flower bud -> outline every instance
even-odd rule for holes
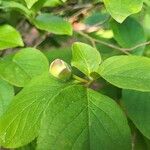
[[[51,63],[49,71],[53,76],[57,78],[65,81],[69,79],[71,76],[72,72],[71,68],[67,63],[62,60],[58,59],[56,59]]]

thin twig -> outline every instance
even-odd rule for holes
[[[91,43],[94,48],[96,48],[96,44],[95,41],[91,40]]]
[[[88,39],[90,40],[88,41],[92,41],[92,40],[96,42],[107,46],[121,51],[122,52],[128,55],[131,54],[127,52],[123,50],[121,50],[123,49],[112,44],[99,40],[92,37],[87,34],[84,33],[80,31],[78,32],[77,33],[83,36]]]
[[[77,9],[90,8],[94,5],[90,4],[92,3],[88,4],[90,3],[86,4],[80,5],[82,4],[78,5],[78,4],[73,6],[72,9]]]
[[[143,46],[150,45],[150,41],[145,41],[147,42],[141,43],[133,47],[129,48],[121,48],[127,51],[131,51],[135,49]]]
[[[89,81],[76,75],[73,75],[73,78],[78,81],[84,83],[88,83]]]
[[[16,28],[19,29],[21,28],[19,27],[22,27],[26,20],[24,17],[17,25]]]
[[[112,44],[106,42],[98,39],[96,39],[92,37],[87,34],[84,33],[80,31],[77,32],[77,33],[85,37],[91,41],[92,41],[92,40],[96,42],[104,45],[109,47],[120,51],[128,55],[130,54],[129,51],[131,51],[135,49],[143,46],[150,45],[150,41],[144,42],[145,43],[141,43],[133,47],[129,48],[122,48]]]
[[[36,48],[41,44],[45,41],[43,40],[47,40],[46,39],[49,35],[49,33],[45,34],[41,37],[41,38],[34,46],[34,48]]]

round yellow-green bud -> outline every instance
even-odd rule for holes
[[[72,74],[72,72],[71,68],[67,63],[62,60],[58,59],[55,59],[50,65],[50,67],[49,72],[55,77],[59,79],[64,81],[69,80]]]

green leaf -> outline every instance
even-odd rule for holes
[[[127,113],[128,114],[130,118],[136,126],[144,135],[145,136],[150,139],[150,107],[150,92],[142,92],[130,90],[123,90],[123,102],[124,102]]]
[[[136,131],[135,133],[134,131],[134,138],[135,136],[134,143],[133,150],[149,150],[150,148],[148,144],[150,141],[143,136],[140,132]]]
[[[6,60],[0,59],[0,77],[4,80],[5,80],[11,84],[19,87],[23,87],[24,86],[29,82],[30,78],[28,74],[18,66],[19,65],[14,62],[10,60]]]
[[[19,52],[13,57],[13,61],[17,63],[22,69],[26,71],[26,73],[30,75],[31,77],[35,77],[35,76],[39,75],[44,72],[49,68],[49,63],[47,59],[46,58],[43,53],[36,49],[32,48],[27,48],[23,49]]]
[[[113,30],[115,40],[117,41],[119,45],[125,48],[128,48],[133,47],[139,44],[146,42],[146,39],[143,28],[137,21],[132,18],[129,18],[125,20],[122,24],[118,23],[114,20],[111,21],[111,26]],[[132,53],[138,54],[142,55],[144,50],[145,46],[138,48],[132,51]]]
[[[0,50],[5,50],[3,49],[11,48],[19,46],[24,46],[21,36],[17,30],[11,26],[9,25],[1,25],[0,28]]]
[[[115,56],[107,59],[101,64],[99,69],[99,73],[105,80],[118,87],[125,89],[130,89],[142,91],[150,91],[150,59],[145,57],[137,56]]]
[[[42,9],[46,1],[47,0],[38,0],[32,7],[30,10],[32,10],[34,12],[34,16]],[[32,18],[33,18],[33,17],[32,16]]]
[[[49,51],[45,51],[44,53],[48,59],[50,63],[56,59],[60,59],[66,61],[64,62],[70,63],[72,54],[71,55],[71,51],[70,48],[60,48],[56,49],[50,49]]]
[[[99,52],[94,48],[89,45],[83,43],[77,42],[73,44],[72,49],[72,66],[76,67],[77,68],[86,75],[89,76],[90,76],[91,73],[96,72],[97,72],[97,71],[99,67],[100,62],[101,64],[101,57]]]
[[[30,9],[38,0],[25,0],[26,3],[28,8]]]
[[[53,15],[46,13],[44,13],[40,15],[36,17],[37,18],[33,21],[36,27],[42,30],[48,31],[49,32],[60,35],[72,35],[72,27],[70,23],[65,20],[63,20],[63,18],[57,16],[53,16]]]
[[[122,23],[129,15],[139,12],[142,8],[143,0],[118,0],[120,1],[112,0],[103,0],[106,7],[106,8],[111,15],[117,22]]]
[[[43,5],[46,7],[54,7],[59,5],[62,4],[62,1],[58,0],[46,0],[45,4]]]
[[[22,147],[17,148],[14,150],[36,150],[36,138],[35,140],[28,144]]]
[[[3,147],[14,148],[19,147],[25,145],[29,143],[37,137],[39,131],[41,119],[43,115],[43,113],[49,105],[49,104],[59,92],[63,90],[69,83],[68,84],[55,80],[49,73],[45,73],[33,79],[19,94],[15,96],[12,102],[6,112],[2,117],[0,120],[0,145],[5,146]]]
[[[99,82],[100,86],[99,89],[95,89],[98,91],[102,94],[106,95],[111,98],[117,101],[121,98],[121,94],[122,90],[104,80],[104,79],[101,78],[96,81]]]
[[[97,11],[99,12],[94,12],[89,16],[88,16],[84,19],[84,23],[88,25],[95,26],[93,25],[103,23],[109,18],[109,14],[108,13],[104,13]]]
[[[14,94],[14,90],[13,86],[12,86],[5,81],[1,79],[0,80],[0,117],[6,110],[6,109],[13,98]]]
[[[68,0],[46,0],[45,5],[44,3],[44,7],[55,7],[61,5],[62,5]]]
[[[148,12],[145,15],[142,22],[142,25],[143,25],[145,32],[145,33],[147,37],[150,38],[150,27],[149,24],[150,24],[150,13]],[[149,8],[150,8],[150,6],[149,7],[147,10],[150,10]],[[150,1],[148,0],[149,2],[150,3]],[[149,4],[150,5],[150,4]]]
[[[16,12],[16,10],[23,14],[24,15],[28,18],[30,17],[33,12],[27,8],[27,7],[22,4],[22,3],[9,0],[10,1],[4,1],[0,2],[1,7],[2,6],[1,10],[2,9],[6,10],[5,9],[15,10]]]
[[[46,71],[48,71],[49,65],[48,61],[44,55],[39,50],[32,48],[27,48],[23,49],[14,55],[12,59],[0,59],[0,77],[12,84],[16,86],[22,87],[26,85],[30,80],[32,78],[41,74]]]
[[[130,150],[131,148],[130,133],[129,128],[127,124],[127,121],[123,113],[116,103],[111,99],[94,91],[90,89],[86,89],[85,87],[75,85],[64,90],[59,94],[55,97],[48,107],[43,117],[42,122],[41,129],[39,133],[38,143],[37,150],[49,150],[53,149],[58,150],[101,150],[99,149],[106,150]]]

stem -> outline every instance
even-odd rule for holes
[[[50,34],[49,33],[45,33],[42,37],[41,35],[41,39],[38,41],[37,42],[34,46],[34,48],[36,48],[41,44],[45,41],[43,40],[47,40],[46,39]]]
[[[92,80],[87,83],[87,87],[90,87],[94,81],[95,80]]]
[[[129,51],[131,51],[135,49],[146,45],[150,45],[150,41],[146,41],[148,42],[141,43],[133,47],[129,48],[124,48],[124,50]]]
[[[87,34],[84,33],[80,31],[77,32],[77,33],[83,36],[88,39],[90,40],[88,41],[93,41],[107,46],[118,50],[128,55],[130,54],[130,53],[121,48],[109,43],[96,39],[92,37]]]
[[[76,75],[73,75],[73,78],[83,83],[88,83],[89,81],[80,77]]]
[[[120,51],[128,55],[130,55],[129,51],[131,51],[135,49],[146,45],[150,45],[150,41],[149,41],[142,43],[139,44],[133,47],[129,48],[122,48],[112,44],[106,42],[101,40],[96,39],[92,37],[87,34],[84,33],[80,31],[77,32],[77,33],[83,36],[88,39],[90,40],[88,41],[91,41],[102,44],[115,49]]]

